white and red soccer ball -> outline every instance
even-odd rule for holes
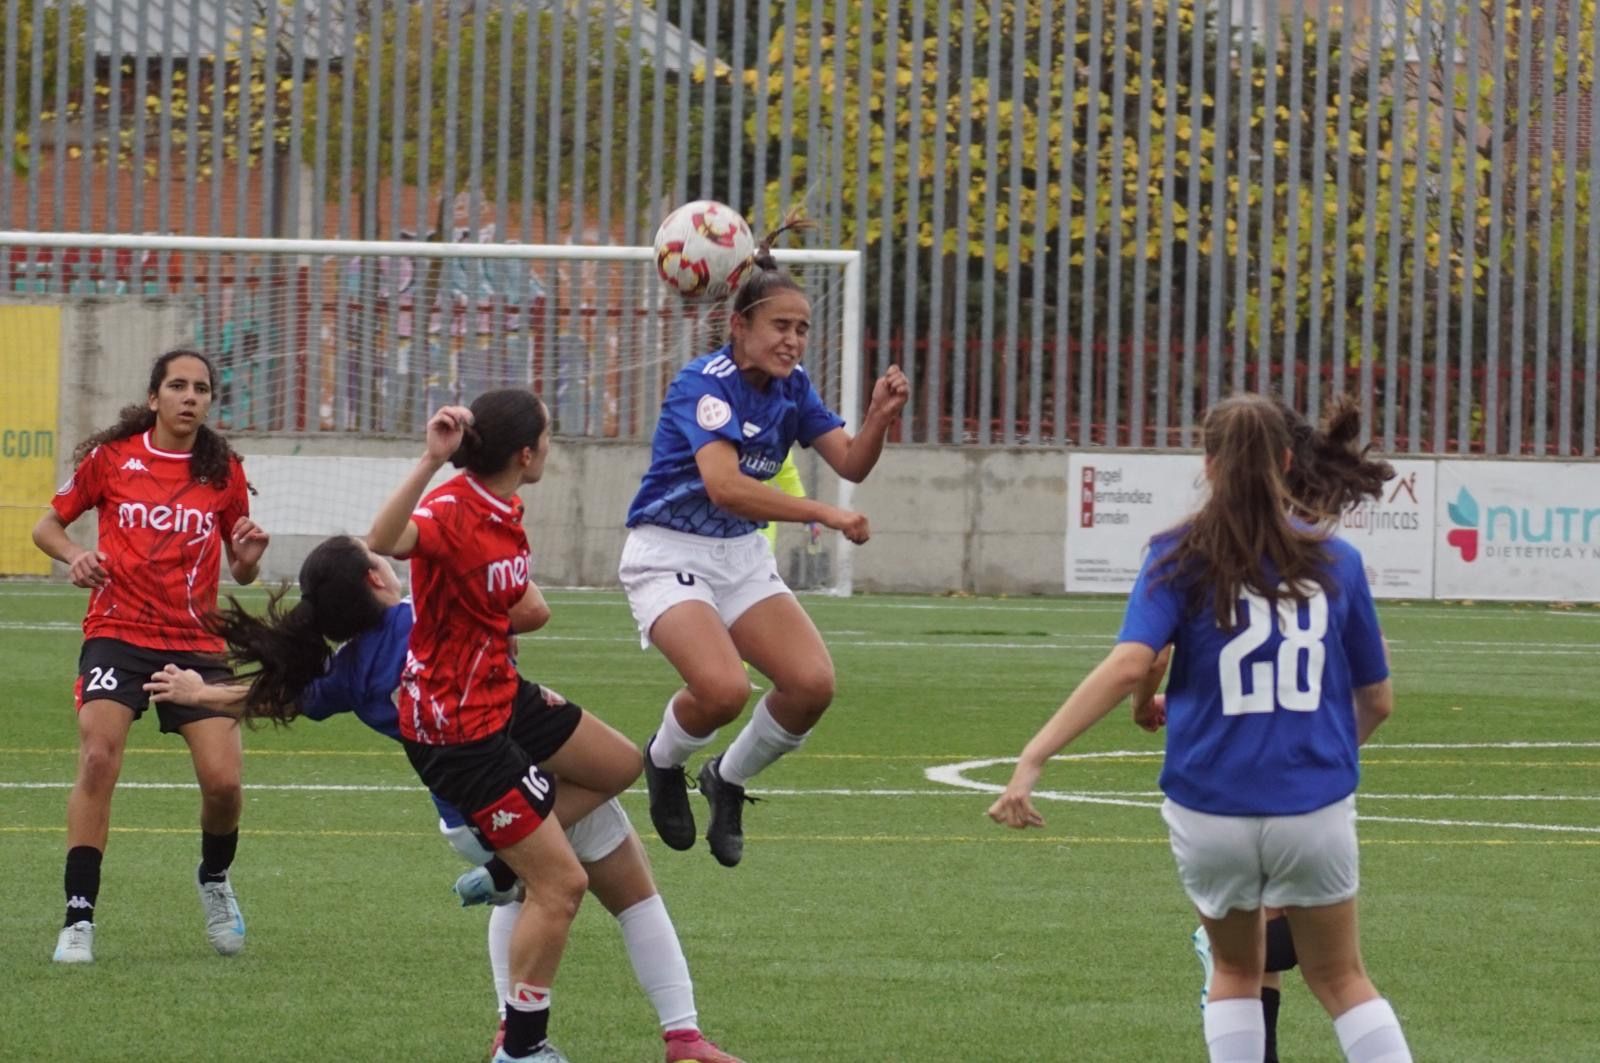
[[[701,300],[721,300],[735,292],[749,271],[755,254],[755,239],[745,218],[726,204],[710,200],[699,200],[678,207],[665,218],[656,232],[654,246],[658,272],[663,281],[684,298]]]

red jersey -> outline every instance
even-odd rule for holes
[[[51,502],[54,510],[67,525],[92,508],[98,512],[98,548],[109,557],[104,566],[111,577],[105,586],[92,591],[83,627],[86,638],[115,638],[146,649],[220,653],[226,648],[222,639],[203,630],[200,618],[216,608],[223,543],[237,520],[249,515],[248,489],[242,465],[233,457],[226,486],[198,482],[191,477],[189,453],[155,450],[148,432],[101,445],[88,455]]]
[[[402,737],[415,742],[443,745],[463,744],[491,736],[507,726],[518,685],[507,615],[529,588],[529,545],[523,526],[523,505],[518,497],[506,502],[465,472],[428,493],[411,516],[419,535],[410,555],[415,622],[409,638],[407,659],[400,683],[399,720]]]

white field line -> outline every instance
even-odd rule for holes
[[[1115,644],[1112,636],[1068,636],[1047,641],[955,641],[941,638],[913,639],[852,639],[847,649],[904,649],[908,648],[1037,651],[1105,651]],[[1588,643],[1545,643],[1534,645],[1472,640],[1390,640],[1390,647],[1403,653],[1424,652],[1453,648],[1468,649],[1479,655],[1486,654],[1525,657],[1595,657],[1595,647]],[[79,632],[81,623],[67,621],[0,621],[0,630],[31,632]],[[559,643],[632,645],[637,639],[631,635],[605,636],[538,635],[538,642]],[[830,637],[851,635],[855,632],[827,631]]]
[[[753,789],[749,793],[759,796],[814,797],[970,797],[974,791],[969,788],[791,788]],[[1600,795],[1557,795],[1391,794],[1362,792],[1359,796],[1364,800],[1425,801],[1556,802],[1600,802]],[[390,784],[246,784],[247,790],[275,792],[425,793],[422,786]],[[1055,799],[1091,803],[1127,804],[1133,807],[1159,807],[1151,800],[1163,797],[1159,791],[1054,791],[1047,795]],[[0,790],[37,791],[70,789],[74,783],[67,781],[0,781]],[[195,783],[123,781],[117,785],[122,789],[164,791],[186,791],[195,789]],[[636,788],[625,792],[626,796],[646,796],[646,790]]]
[[[1381,816],[1358,814],[1358,820],[1369,822],[1386,822],[1447,827],[1461,827],[1565,833],[1600,834],[1600,826],[1565,825]],[[929,781],[971,792],[996,795],[1004,790],[1003,785],[966,778],[966,772],[1016,763],[1016,756],[972,760],[926,768],[924,774]],[[1033,792],[1036,798],[1071,803],[1106,804],[1157,809],[1160,801],[1130,799],[1103,793],[1088,794],[1041,790]],[[1057,755],[1056,760],[1101,759],[1140,755],[1136,751]],[[1358,791],[1358,798],[1401,800],[1412,799],[1413,795],[1381,795],[1363,794]],[[1562,747],[1564,743],[1522,743],[1514,748],[1539,748]],[[1499,744],[1476,744],[1471,748],[1500,748]],[[1468,801],[1482,799],[1469,795],[1455,795],[1459,800]],[[1432,748],[1457,748],[1436,743]],[[1399,743],[1384,748],[1407,748]]]

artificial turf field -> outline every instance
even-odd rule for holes
[[[677,854],[653,838],[641,788],[624,796],[690,960],[704,1030],[750,1063],[944,1060],[1153,1061],[1202,1059],[1191,912],[1178,886],[1156,805],[1161,739],[1137,730],[1120,709],[1047,770],[1044,832],[1005,832],[982,815],[1020,746],[1112,642],[1122,605],[1112,599],[806,598],[836,660],[839,696],[809,744],[757,779],[744,864],[723,870],[703,847]],[[95,965],[60,969],[48,960],[61,921],[64,808],[76,757],[71,698],[84,593],[56,583],[0,583],[0,1002],[0,1060],[482,1061],[495,1024],[481,909],[460,910],[449,887],[461,868],[398,746],[349,718],[246,733],[246,811],[234,878],[249,930],[244,954],[221,959],[206,944],[193,881],[198,855],[197,799],[185,746],[146,716],[130,735],[100,893]],[[1393,652],[1397,713],[1363,754],[1363,943],[1372,975],[1400,1013],[1419,1061],[1600,1060],[1600,610],[1390,603],[1379,608]],[[659,655],[640,652],[620,594],[554,591],[550,627],[522,641],[521,668],[642,741],[676,680]],[[662,1058],[654,1014],[635,984],[613,921],[592,899],[578,917],[556,987],[553,1038],[576,1063],[641,1063]],[[1293,973],[1285,978],[1280,1052],[1295,1063],[1340,1059],[1331,1026]]]

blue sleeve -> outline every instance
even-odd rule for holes
[[[1182,596],[1171,580],[1156,580],[1157,562],[1167,553],[1153,542],[1148,548],[1142,567],[1128,601],[1118,642],[1138,642],[1158,651],[1174,641],[1182,618]]]
[[[673,384],[663,405],[662,420],[670,423],[686,440],[691,454],[716,441],[731,442],[737,447],[742,441],[741,425],[720,378],[691,367],[681,374]]]
[[[1388,664],[1376,610],[1360,554],[1354,547],[1347,547],[1349,556],[1341,559],[1340,572],[1342,587],[1349,597],[1342,637],[1343,646],[1349,666],[1351,687],[1355,689],[1380,682],[1389,676]]]
[[[300,715],[315,721],[324,720],[338,713],[354,711],[359,701],[356,682],[355,653],[350,651],[354,643],[348,643],[335,653],[327,671],[304,689],[298,699]]]
[[[802,368],[797,367],[794,376],[804,380],[804,391],[794,397],[798,408],[797,441],[803,446],[809,447],[814,440],[844,425],[844,419],[827,407],[812,387],[808,377]]]

